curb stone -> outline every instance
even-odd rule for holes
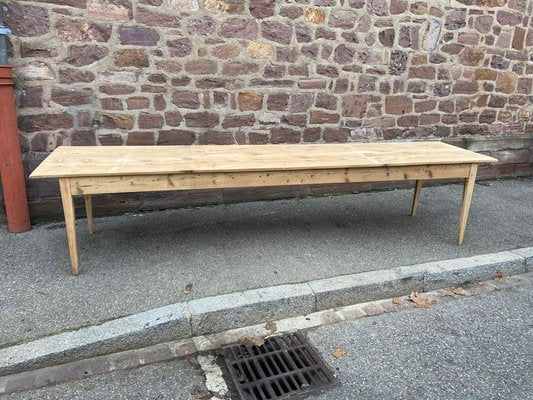
[[[194,336],[216,333],[227,330],[354,304],[409,294],[412,291],[428,291],[491,279],[498,271],[504,275],[520,274],[533,269],[533,247],[516,250],[394,268],[317,280],[306,283],[282,285],[192,300],[186,303],[179,303],[116,319],[100,325],[87,327],[0,349],[0,376],[19,372],[142,347],[173,340],[185,339]]]
[[[519,255],[520,256],[525,258],[526,268],[527,272],[533,272],[533,247],[527,247],[529,248],[524,248],[513,250],[511,251],[514,253]]]
[[[188,301],[188,305],[191,316],[192,331],[194,335],[199,335],[227,330],[236,327],[255,324],[269,320],[278,319],[314,312],[315,304],[314,294],[307,284],[297,284],[293,285],[282,285],[211,297]]]
[[[526,273],[526,265],[524,257],[518,255],[509,251],[502,252],[451,260],[447,260],[422,264],[420,266],[424,272],[424,291],[430,291],[446,287],[455,286],[478,281],[490,280],[499,272],[506,276],[510,275]]]
[[[51,336],[0,350],[0,376],[28,369],[32,369],[85,358],[108,354],[118,351],[133,349],[192,335],[184,304],[178,303],[117,319],[105,323]]]
[[[316,300],[316,310],[323,310],[391,297],[399,296],[412,291],[423,291],[424,279],[422,272],[414,270],[411,274],[406,273],[393,269],[389,270],[380,270],[316,280],[309,282],[309,285],[315,294]]]

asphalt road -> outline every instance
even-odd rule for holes
[[[44,388],[0,396],[1,400],[176,400],[195,399],[194,393],[205,390],[205,381],[201,369],[196,365],[196,360],[189,361],[181,359],[149,365],[138,369],[115,371],[107,374],[94,376],[83,380],[75,381]]]
[[[462,186],[456,185],[423,188],[417,218],[409,217],[412,190],[398,190],[327,197],[234,204],[95,219],[95,235],[87,234],[85,220],[79,220],[78,231],[81,276],[71,276],[64,226],[59,223],[41,225],[24,234],[12,235],[0,228],[0,346],[60,330],[103,321],[188,299],[286,283],[293,283],[339,275],[493,252],[533,245],[533,179],[482,182],[476,186],[464,246],[455,245]],[[192,292],[187,296],[182,289],[189,283],[193,284]]]
[[[449,300],[441,297],[432,309],[408,309],[398,312],[324,326],[305,332],[309,339],[335,373],[340,383],[326,392],[309,397],[310,400],[399,399],[449,400],[481,399],[530,400],[533,396],[533,273],[529,273],[527,284],[471,297],[463,297]],[[45,388],[7,395],[1,400],[31,400],[52,399],[56,400],[145,399],[149,400],[194,399],[196,391],[205,391],[204,378],[195,358],[188,360],[178,360],[151,365],[136,369],[119,371]],[[346,352],[345,358],[334,358],[331,353],[336,347]]]
[[[310,340],[321,352],[324,358],[338,374],[339,386],[317,397],[317,400],[390,399],[462,399],[504,399],[525,400],[533,398],[533,285],[531,281],[527,286],[446,302],[431,309],[412,309],[390,314],[321,327],[308,335]],[[337,346],[347,353],[345,358],[335,359],[330,353]]]

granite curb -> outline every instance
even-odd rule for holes
[[[304,283],[281,285],[203,298],[170,305],[116,319],[102,324],[82,328],[11,346],[0,350],[0,377],[20,372],[143,347],[160,343],[220,332],[233,329],[350,305],[405,295],[413,291],[421,292],[489,280],[496,276],[522,274],[533,270],[533,247],[463,258],[454,259],[321,279]]]

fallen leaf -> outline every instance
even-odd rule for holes
[[[417,307],[422,308],[429,308],[433,307],[437,300],[433,297],[428,295],[419,294],[415,291],[413,291],[409,296],[410,299],[415,303]]]
[[[335,348],[331,353],[335,358],[342,358],[346,357],[347,353],[343,350],[339,348]]]
[[[504,276],[502,272],[501,271],[497,271],[495,275],[493,277],[494,280],[498,280],[500,281],[504,279]]]
[[[227,394],[215,393],[213,393],[213,396],[218,399],[226,400],[230,399]]]
[[[203,400],[211,399],[213,396],[213,394],[209,391],[201,391],[201,390],[193,393],[193,395],[196,399]]]
[[[473,296],[473,293],[461,287],[457,287],[457,288],[452,289],[453,293],[455,293],[455,294],[467,297]]]
[[[193,285],[194,284],[191,283],[187,284],[183,290],[183,293],[187,295],[191,293]]]
[[[394,298],[392,301],[393,304],[400,305],[404,305],[405,303],[403,299],[399,298]]]
[[[271,333],[273,333],[277,331],[277,326],[275,322],[274,321],[270,321],[266,323],[265,328],[266,329],[271,331]]]
[[[223,348],[219,347],[213,351],[216,357],[226,357],[227,353],[227,351]]]
[[[238,341],[243,344],[250,346],[255,346],[259,347],[263,345],[265,341],[262,337],[244,335],[240,337]]]
[[[451,290],[449,289],[440,289],[439,292],[441,296],[454,297],[455,297],[456,294]]]

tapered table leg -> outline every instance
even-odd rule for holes
[[[92,200],[92,196],[90,195],[84,195],[84,196],[86,211],[87,218],[88,230],[90,234],[93,234],[93,215]]]
[[[417,207],[420,195],[422,185],[422,181],[418,180],[417,179],[415,186],[414,194],[412,203],[411,212],[411,216],[415,216],[416,215]]]
[[[75,224],[75,212],[73,198],[71,191],[69,180],[68,178],[59,178],[64,214],[68,243],[71,261],[72,275],[79,275],[77,244]]]
[[[468,216],[473,194],[478,165],[474,163],[471,167],[470,172],[468,178],[465,179],[464,184],[462,201],[460,214],[459,229],[457,237],[457,242],[460,246],[463,242]]]

